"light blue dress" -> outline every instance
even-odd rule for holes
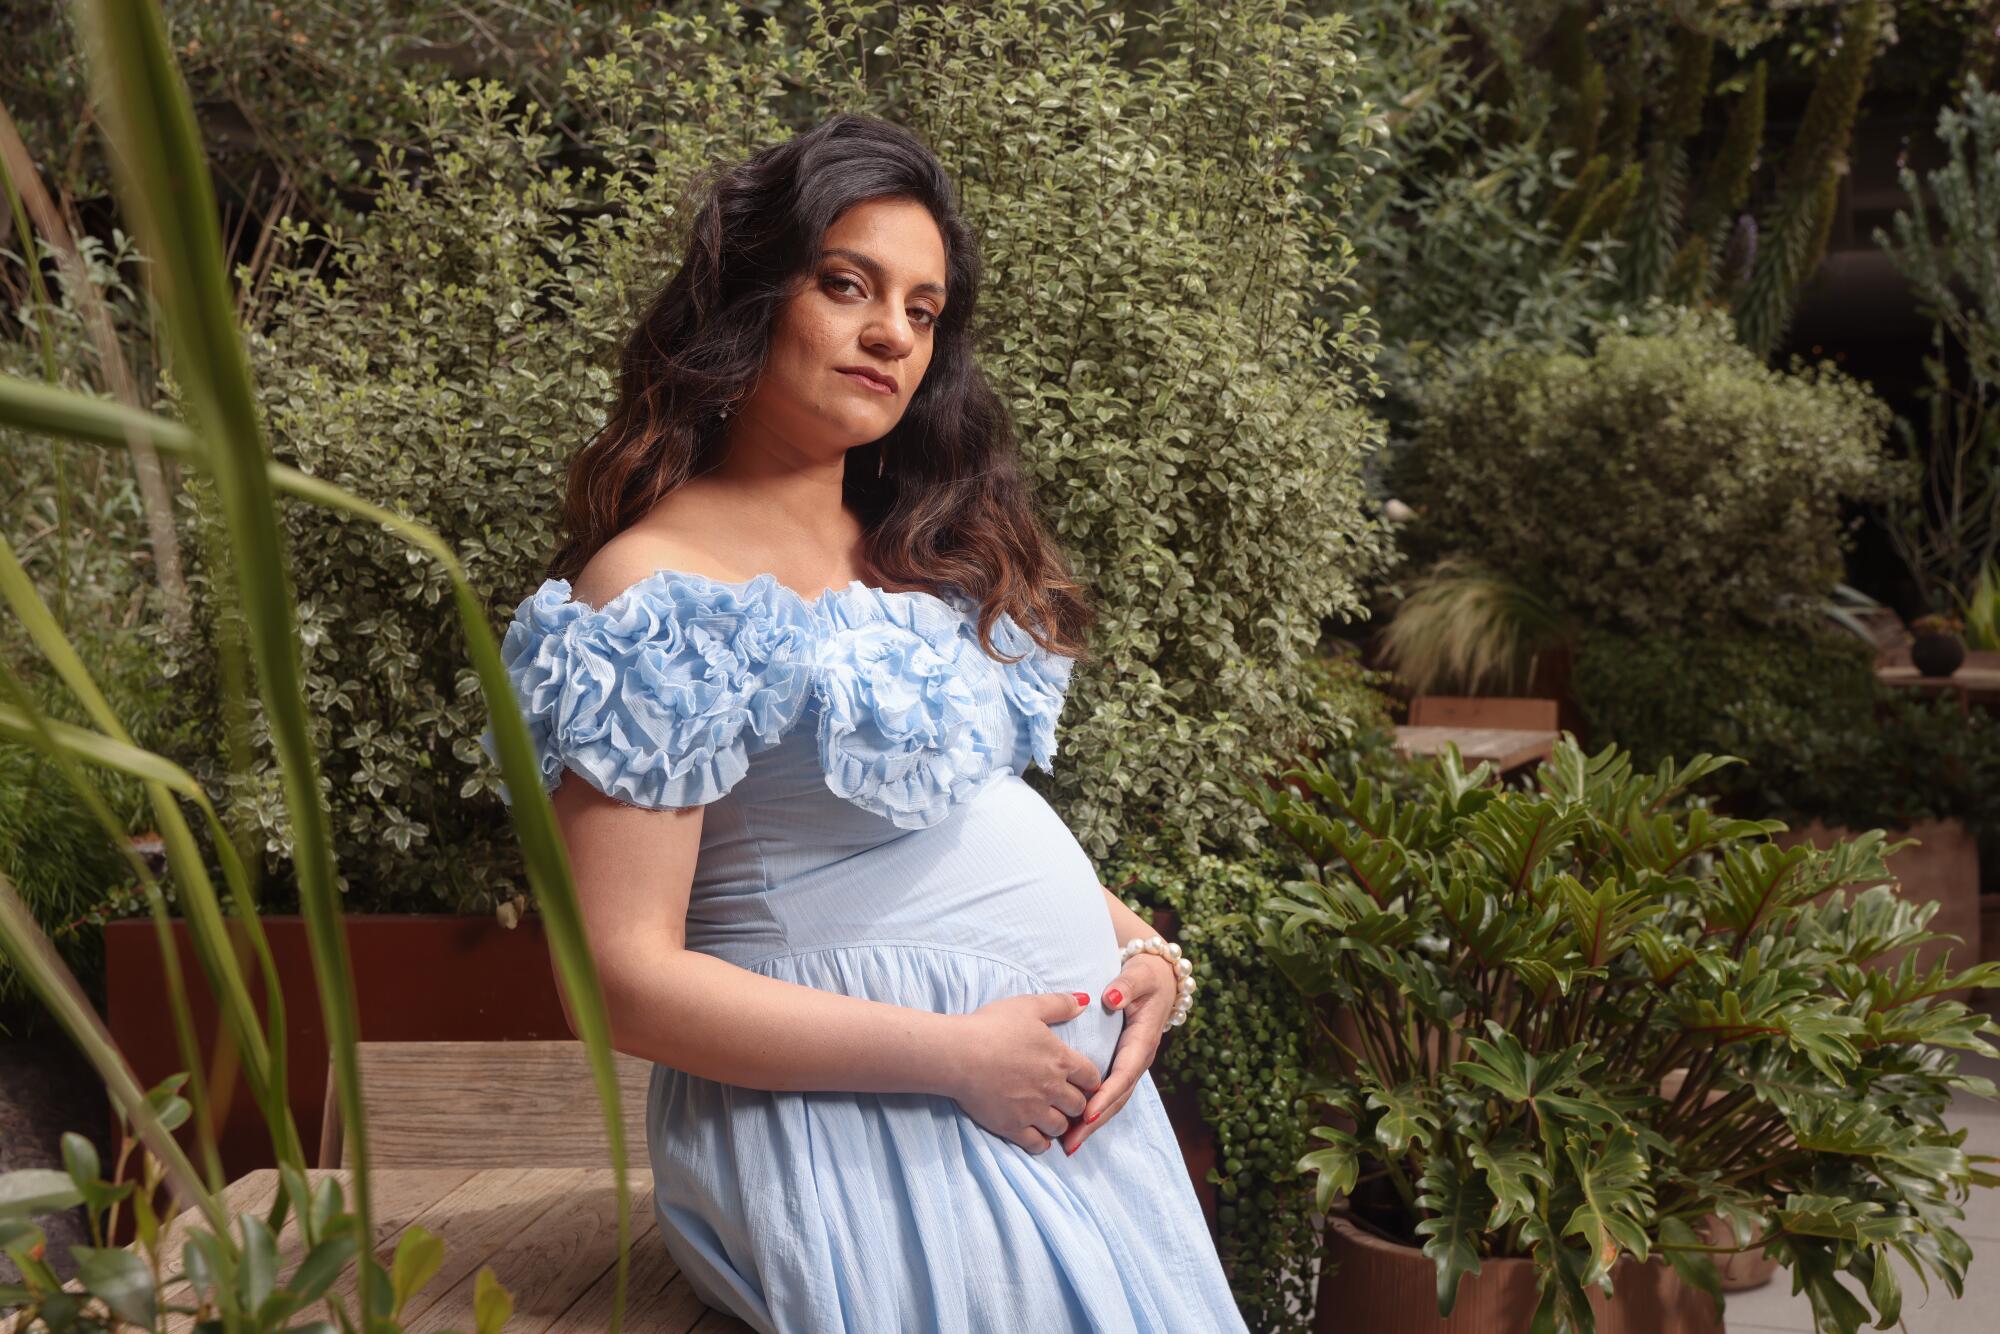
[[[687,945],[768,977],[933,1012],[965,1013],[1010,994],[1087,990],[1086,1012],[1051,1029],[1108,1074],[1124,1018],[1100,1000],[1120,966],[1114,926],[1092,863],[1057,814],[1021,776],[1031,762],[1050,770],[1072,660],[1048,653],[1004,615],[992,632],[1005,664],[979,647],[975,603],[957,593],[887,592],[854,582],[809,601],[768,574],[737,583],[660,570],[593,611],[555,579],[522,602],[504,640],[505,659],[552,791],[568,768],[618,800],[652,809],[707,805],[687,922]],[[656,1065],[646,1108],[659,1233],[697,1295],[765,1332],[1080,1332],[1244,1330],[1151,1074],[1143,1074],[1127,1104],[1069,1157],[1058,1144],[1036,1154],[979,1126],[947,1095],[769,1091],[720,1083]]]

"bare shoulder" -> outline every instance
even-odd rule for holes
[[[701,535],[706,525],[702,522],[701,502],[690,495],[683,504],[675,494],[644,518],[609,539],[586,563],[572,584],[572,598],[597,609],[626,589],[663,569],[721,577]]]

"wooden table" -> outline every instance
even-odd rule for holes
[[[614,1173],[608,1168],[381,1169],[371,1173],[376,1254],[387,1269],[403,1229],[416,1222],[444,1240],[444,1266],[403,1309],[407,1334],[446,1329],[472,1330],[475,1277],[488,1264],[516,1302],[507,1334],[598,1334],[609,1326],[617,1248]],[[750,1326],[699,1301],[657,1234],[649,1171],[630,1171],[628,1177],[632,1237],[624,1328],[636,1334],[749,1334]],[[230,1185],[221,1200],[226,1214],[265,1213],[275,1199],[279,1178],[275,1169],[254,1171]],[[288,1275],[303,1255],[295,1218],[288,1218],[280,1243],[279,1275]],[[181,1236],[202,1217],[192,1208],[177,1218],[163,1243],[177,1270]],[[351,1264],[333,1288],[353,1311],[355,1267]],[[314,1169],[309,1178],[339,1177],[350,1209],[347,1170]],[[164,1327],[177,1333],[192,1330],[192,1319],[178,1316]],[[168,1301],[187,1301],[186,1287],[178,1285],[165,1294]],[[326,1309],[321,1302],[294,1319],[316,1317]]]
[[[1429,756],[1442,754],[1448,744],[1456,745],[1463,760],[1468,767],[1483,761],[1490,762],[1502,773],[1550,757],[1561,732],[1555,730],[1413,725],[1398,725],[1396,729],[1395,750],[1407,756]]]
[[[1961,710],[1968,710],[1973,703],[2000,707],[2000,651],[1974,650],[1968,652],[1965,662],[1949,677],[1927,677],[1906,662],[1891,662],[1876,667],[1878,677],[1885,685],[1896,688],[1953,693],[1959,698]]]

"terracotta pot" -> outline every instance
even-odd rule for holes
[[[1762,1287],[1773,1279],[1781,1268],[1780,1262],[1753,1250],[1713,1255],[1721,1287],[1726,1292],[1742,1292]],[[1718,1215],[1712,1215],[1705,1220],[1701,1233],[1703,1244],[1716,1246],[1736,1246],[1738,1241],[1726,1220]]]
[[[1342,1213],[1329,1214],[1314,1319],[1314,1334],[1526,1334],[1537,1303],[1534,1263],[1525,1259],[1486,1259],[1479,1273],[1461,1281],[1452,1315],[1444,1318],[1437,1314],[1436,1265],[1418,1248],[1390,1242],[1358,1227]],[[1591,1293],[1598,1334],[1722,1334],[1724,1326],[1709,1297],[1684,1285],[1670,1267],[1660,1260],[1638,1263],[1628,1256],[1612,1268],[1613,1297]]]
[[[1756,1250],[1713,1255],[1722,1289],[1726,1291],[1746,1291],[1761,1287],[1772,1279],[1781,1267],[1777,1261]],[[1736,1246],[1738,1242],[1728,1222],[1719,1215],[1711,1215],[1702,1221],[1701,1238],[1704,1244],[1715,1246]],[[1674,1099],[1684,1086],[1687,1070],[1679,1067],[1667,1073],[1661,1080],[1660,1093],[1664,1098]],[[1726,1095],[1711,1090],[1704,1097],[1704,1106],[1711,1106]]]
[[[1931,941],[1917,948],[1918,967],[1926,969],[1948,954],[1957,969],[1969,967],[1982,958],[1978,843],[1961,820],[1925,820],[1909,827],[1884,830],[1889,843],[1912,837],[1919,843],[1889,857],[1888,866],[1900,894],[1916,900],[1936,901],[1940,906],[1928,930],[1960,939]],[[1816,821],[1774,836],[1772,841],[1785,847],[1807,842],[1822,849],[1854,836],[1852,831]],[[1969,988],[1943,993],[1949,1000],[1970,1001]],[[1900,963],[1900,954],[1890,953],[1873,962],[1883,967]]]

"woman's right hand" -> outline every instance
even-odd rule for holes
[[[1082,992],[1048,992],[1010,996],[989,1003],[959,1018],[955,1087],[948,1091],[978,1125],[1034,1153],[1043,1152],[1080,1114],[1103,1078],[1093,1061],[1058,1037],[1049,1026],[1078,1017],[1089,1001]]]

